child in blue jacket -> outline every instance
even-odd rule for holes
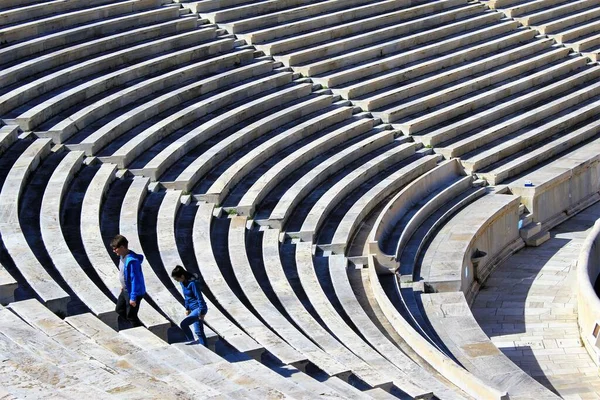
[[[111,242],[111,246],[115,254],[119,256],[119,277],[121,286],[121,290],[115,310],[119,316],[127,320],[135,327],[142,325],[138,317],[138,314],[141,301],[146,292],[145,283],[141,265],[143,261],[144,257],[135,253],[128,248],[128,241],[123,235],[116,235]]]
[[[186,317],[182,320],[180,325],[188,340],[195,344],[201,344],[206,346],[206,338],[203,327],[203,321],[208,309],[201,292],[201,285],[196,274],[193,274],[187,271],[181,266],[177,265],[172,272],[172,278],[181,284],[182,289],[185,300]],[[190,327],[193,323],[194,330],[198,339],[195,342]]]

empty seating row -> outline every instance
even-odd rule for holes
[[[425,173],[407,185],[387,203],[375,222],[368,239],[368,253],[373,255],[377,260],[380,266],[385,266],[394,271],[399,269],[400,255],[409,238],[421,224],[426,216],[463,191],[471,187],[472,177],[463,175],[458,160],[450,160]],[[434,192],[438,192],[435,201],[426,203],[413,214],[409,211]],[[395,247],[394,252],[390,251]]]
[[[588,0],[568,1],[561,0],[523,1],[516,0],[502,1],[488,0],[483,2],[496,9],[526,26],[530,27],[547,36],[589,57],[594,61],[598,61],[598,56],[600,52],[600,28],[598,24],[600,20],[600,8],[596,2]]]
[[[586,65],[586,58],[569,55],[570,49],[553,45],[553,38],[535,37],[537,30],[519,28],[516,20],[501,19],[502,14],[486,12],[481,6],[449,1],[403,4],[386,1],[377,6],[353,4],[343,9],[336,9],[333,2],[280,5],[281,9],[250,9],[253,3],[246,2],[241,6],[212,4],[210,13],[236,9],[239,15],[229,14],[226,25],[258,48],[345,97],[402,131],[431,146],[442,145],[440,151],[447,157],[462,157],[470,171],[501,166],[513,158],[542,148],[554,150],[538,152],[550,156],[598,135],[597,127],[591,116],[595,112],[591,104],[595,98],[596,68]],[[575,2],[488,2],[491,7],[505,11],[510,19],[522,14],[531,20],[544,21],[566,14],[561,24],[586,20],[591,28],[597,24],[595,3],[586,0]],[[560,121],[550,120],[550,116],[559,113]],[[310,8],[322,10],[311,14]]]
[[[32,142],[14,163],[8,172],[0,193],[0,204],[2,208],[2,216],[0,224],[0,232],[3,244],[20,272],[42,301],[50,308],[57,311],[66,312],[69,296],[65,291],[48,273],[44,267],[35,256],[28,244],[19,219],[19,212],[21,197],[28,178],[40,164],[43,158],[51,152],[51,143],[49,139],[39,139]]]

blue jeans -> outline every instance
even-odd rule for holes
[[[194,325],[194,330],[198,339],[199,343],[206,346],[206,337],[204,331],[203,324],[199,318],[202,310],[199,308],[191,311],[189,315],[181,321],[180,325],[185,335],[188,340],[193,341],[194,337],[190,329],[190,325]],[[206,314],[205,310],[202,314]]]

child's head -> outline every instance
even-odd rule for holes
[[[118,233],[112,240],[110,245],[113,250],[114,253],[121,257],[124,257],[128,252],[128,240],[123,236],[119,234]]]
[[[181,266],[177,265],[172,271],[171,275],[173,279],[177,281],[177,282],[181,282],[185,281],[188,275],[187,271]]]

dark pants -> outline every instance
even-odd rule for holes
[[[129,302],[130,298],[128,293],[126,290],[122,290],[118,298],[117,303],[115,310],[118,315],[127,320],[135,327],[142,326],[142,324],[138,317],[138,312],[140,307],[141,301],[143,297],[139,295],[136,299],[136,307],[131,306]]]

